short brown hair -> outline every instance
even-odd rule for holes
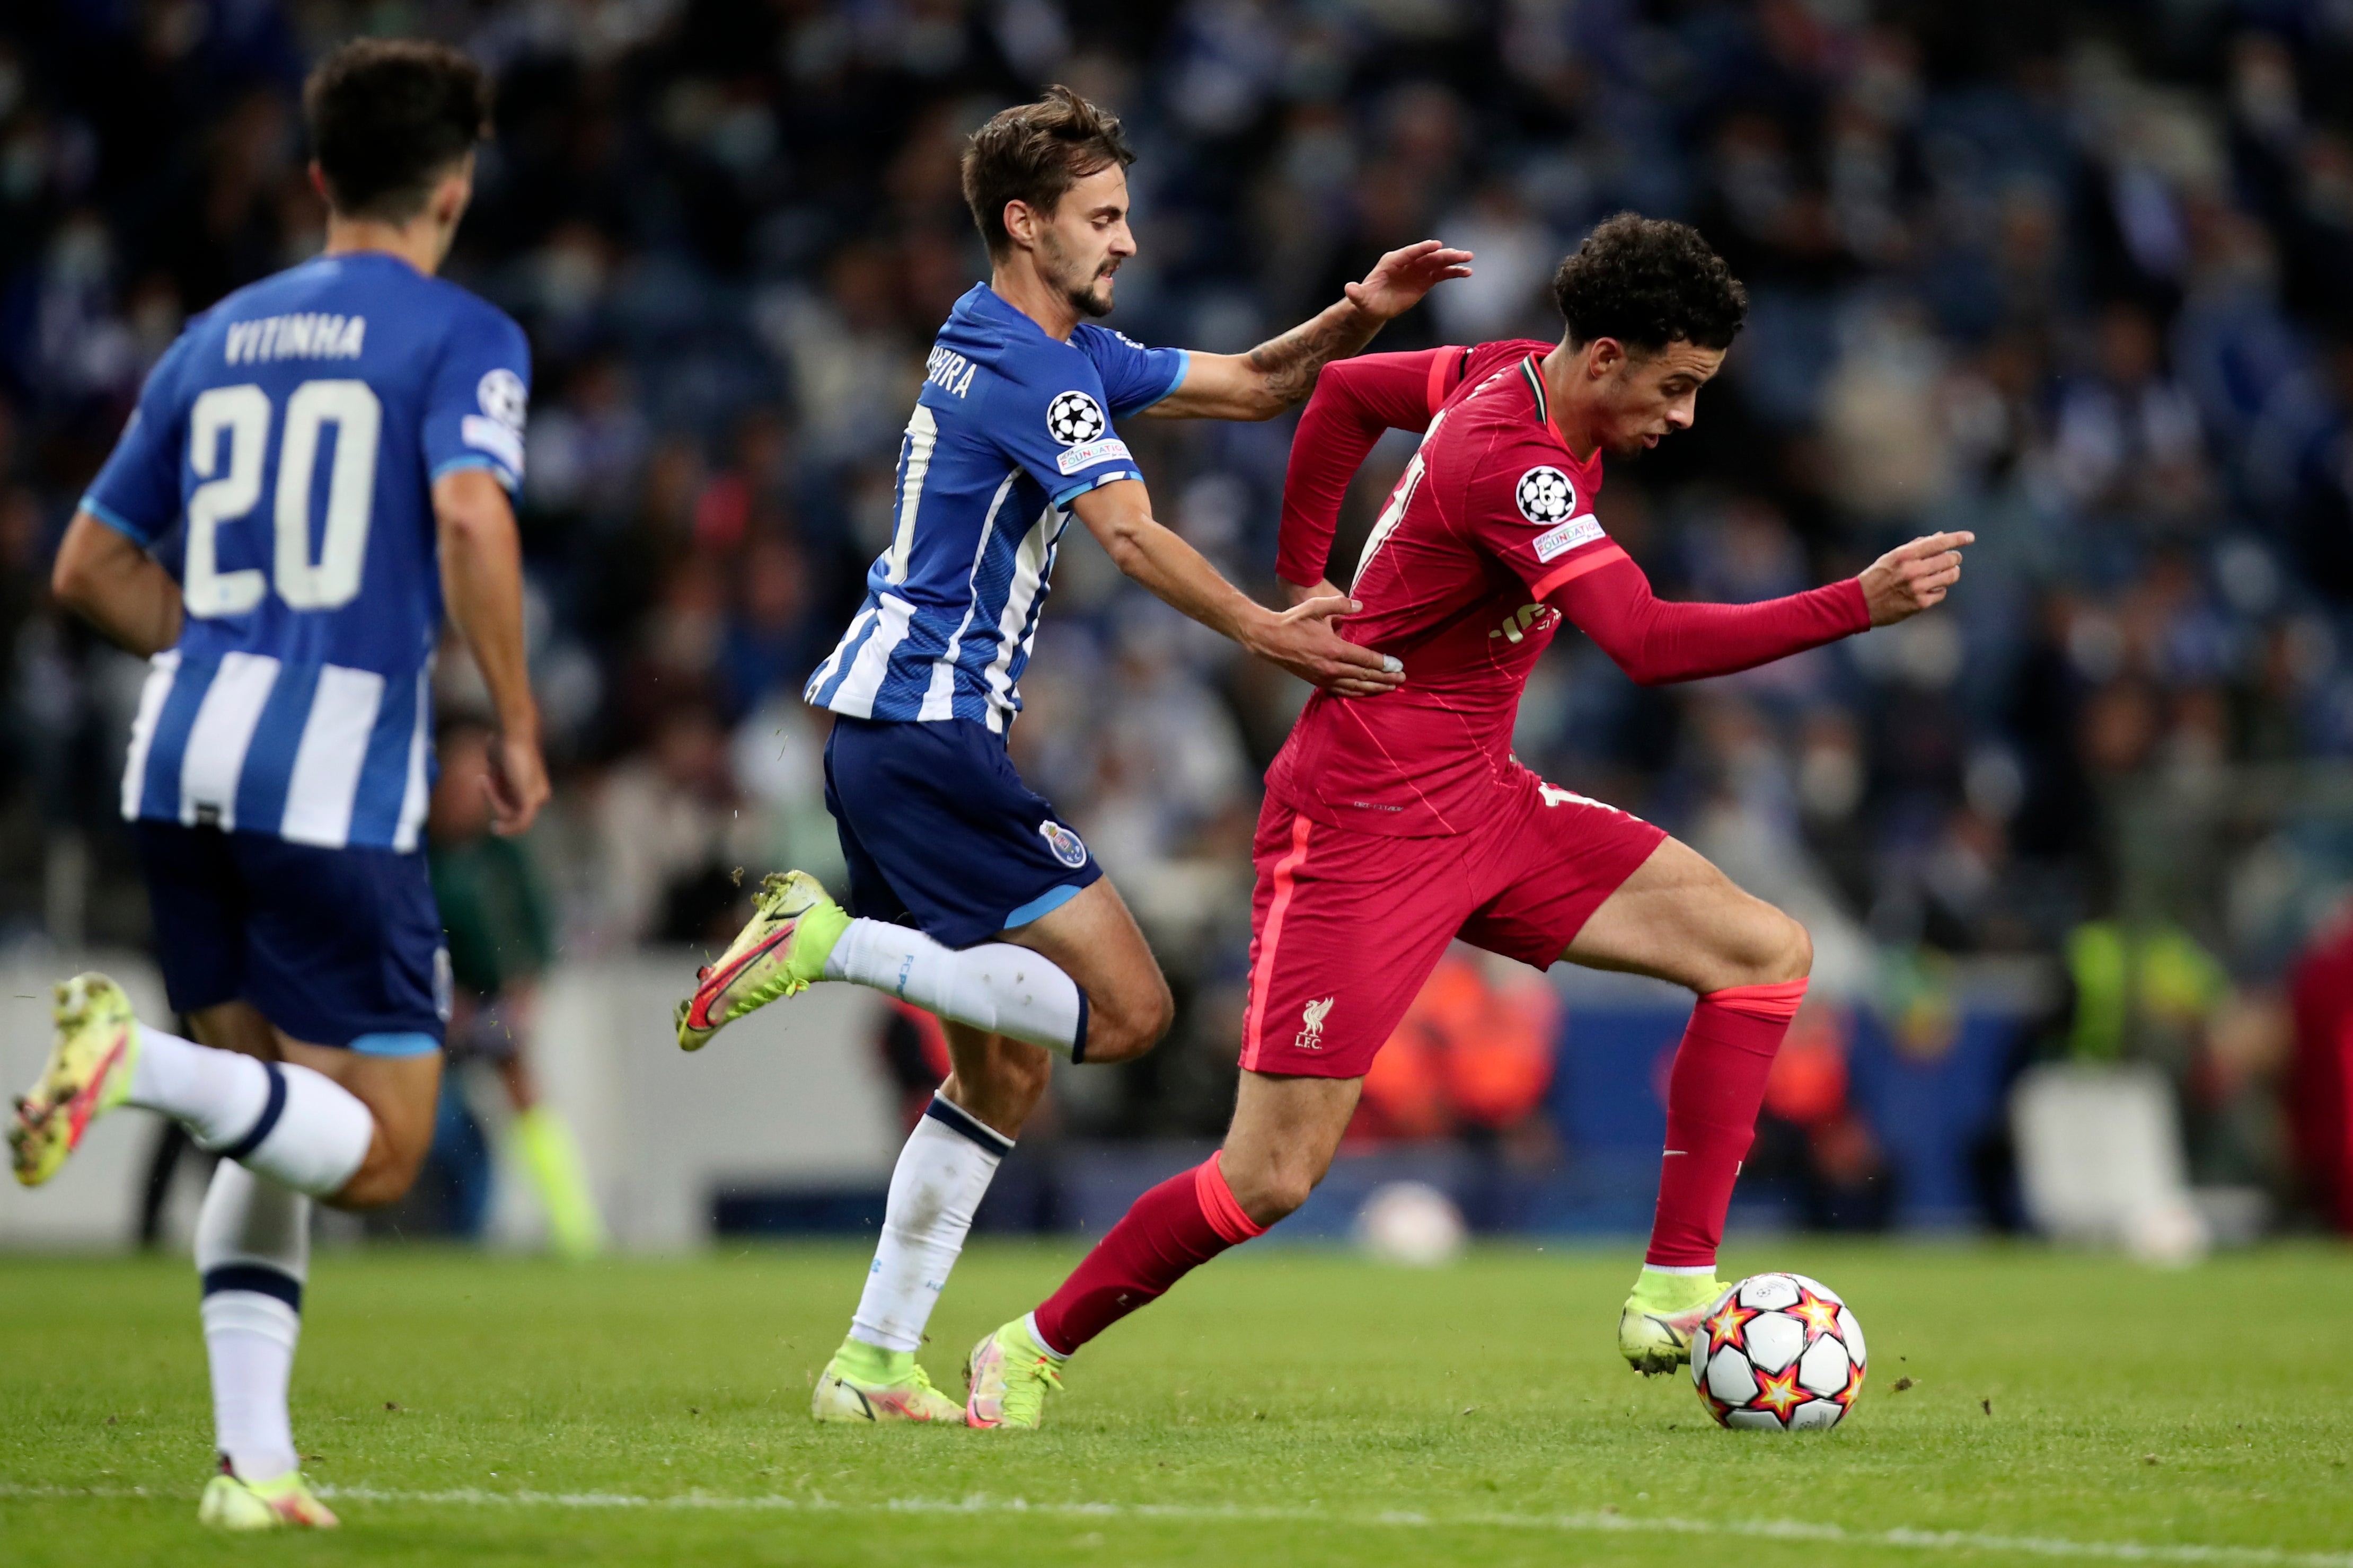
[[[1018,200],[1042,213],[1050,212],[1075,183],[1115,163],[1123,168],[1135,161],[1119,120],[1061,85],[1054,85],[1036,102],[1009,108],[996,114],[970,138],[961,163],[963,193],[992,258],[1004,256],[1012,246],[1003,217],[1006,204]]]
[[[465,55],[440,44],[412,40],[364,39],[343,44],[322,59],[305,82],[304,109],[311,142],[335,210],[344,216],[406,224],[421,210],[436,180],[490,134],[491,88],[482,69]]]

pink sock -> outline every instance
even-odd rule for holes
[[[1222,1174],[1218,1155],[1199,1166],[1165,1181],[1140,1197],[1058,1289],[1031,1316],[1037,1331],[1049,1351],[1067,1356],[1124,1317],[1157,1299],[1187,1273],[1231,1247],[1264,1232],[1243,1212]]]
[[[1672,1065],[1669,1086],[1665,1152],[1647,1264],[1662,1268],[1713,1267],[1735,1182],[1751,1143],[1772,1060],[1808,987],[1805,978],[1788,983],[1729,988],[1700,996]]]

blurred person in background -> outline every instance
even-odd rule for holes
[[[955,1069],[901,1154],[877,1255],[849,1334],[818,1382],[812,1413],[818,1421],[956,1421],[962,1409],[934,1388],[913,1355],[982,1196],[1050,1080],[1050,1058],[1113,1063],[1143,1055],[1167,1031],[1174,1000],[1149,946],[1085,844],[1015,771],[1005,747],[1063,529],[1078,517],[1123,572],[1177,610],[1296,675],[1349,695],[1377,696],[1401,682],[1398,664],[1337,637],[1326,622],[1353,606],[1337,595],[1274,613],[1234,587],[1200,552],[1155,520],[1140,468],[1111,422],[1130,413],[1190,419],[1269,419],[1305,395],[1325,363],[1350,353],[1472,258],[1430,240],[1388,253],[1338,304],[1245,355],[1149,349],[1083,320],[1111,311],[1115,272],[1134,252],[1125,168],[1134,160],[1118,119],[1060,86],[1034,103],[1002,110],[972,136],[961,165],[967,205],[992,256],[992,279],[961,297],[941,332],[902,444],[892,542],[869,573],[867,601],[807,687],[807,700],[836,714],[826,753],[828,796],[849,865],[854,921],[802,871],[772,879],[753,921],[678,1009],[680,1046],[697,1050],[730,1020],[821,980],[865,984],[936,1011],[947,1024]]]
[[[493,1069],[505,1093],[514,1150],[543,1207],[554,1248],[569,1258],[593,1258],[605,1244],[604,1227],[575,1139],[562,1114],[542,1099],[530,1047],[536,1026],[539,981],[554,959],[553,915],[524,837],[493,832],[491,774],[495,731],[477,721],[459,718],[442,725],[436,747],[441,772],[433,791],[427,821],[431,882],[444,932],[453,985],[445,1053],[453,1069],[476,1062]],[[444,1083],[444,1097],[460,1093],[455,1079]]]
[[[2291,979],[2295,1036],[2288,1100],[2297,1167],[2306,1198],[2326,1224],[2340,1233],[2353,1236],[2353,921],[2341,916],[2318,932],[2295,966]]]
[[[1550,1132],[1538,1115],[1553,1078],[1561,1006],[1558,995],[1541,976],[1459,942],[1438,963],[1366,1075],[1362,1099],[1347,1132],[1350,1141],[1421,1141],[1467,1135],[1484,1142],[1534,1144],[1520,1152],[1542,1156],[1550,1152]]]

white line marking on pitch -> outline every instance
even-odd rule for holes
[[[606,1492],[499,1491],[478,1489],[417,1490],[322,1485],[318,1495],[339,1501],[392,1505],[825,1513],[936,1513],[1181,1521],[1191,1522],[1284,1522],[1393,1529],[1482,1527],[1568,1533],[1656,1533],[1772,1540],[1924,1551],[1990,1552],[2110,1561],[2242,1565],[2245,1568],[2353,1568],[2353,1553],[2303,1552],[2267,1547],[2102,1542],[1904,1528],[1873,1531],[1795,1521],[1719,1521],[1590,1512],[1565,1514],[1384,1512],[1353,1516],[1314,1510],[1217,1505],[1044,1502],[976,1496],[958,1500],[909,1498],[867,1502],[779,1495],[733,1496],[697,1492],[662,1497]],[[0,1485],[0,1499],[144,1498],[161,1495],[147,1489]]]

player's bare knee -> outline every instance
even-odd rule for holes
[[[1803,924],[1772,905],[1751,900],[1748,918],[1741,922],[1737,935],[1720,954],[1720,985],[1778,984],[1809,976],[1812,961],[1812,942]]]
[[[412,1148],[400,1147],[386,1138],[380,1126],[364,1160],[350,1180],[329,1201],[332,1206],[345,1210],[364,1210],[385,1206],[404,1197],[416,1182],[429,1145],[424,1142]]]
[[[1801,921],[1785,914],[1784,951],[1781,973],[1777,977],[1781,984],[1809,978],[1814,955],[1810,935]]]
[[[1303,1168],[1286,1164],[1238,1168],[1222,1160],[1220,1167],[1237,1203],[1255,1226],[1269,1226],[1292,1215],[1305,1203],[1316,1183],[1316,1177]]]
[[[1097,1005],[1092,997],[1084,1061],[1100,1064],[1132,1060],[1147,1053],[1165,1037],[1174,1019],[1173,999],[1166,983],[1155,976],[1152,991],[1138,998],[1114,996],[1104,999],[1108,1005]]]

